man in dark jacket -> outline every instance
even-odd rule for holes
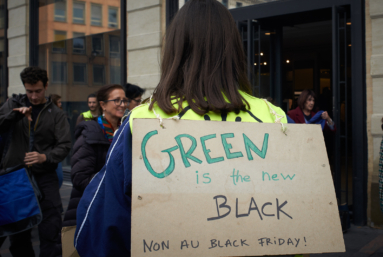
[[[58,178],[55,171],[59,162],[60,162],[68,155],[71,146],[69,125],[63,111],[51,102],[50,98],[46,98],[45,95],[48,85],[47,71],[37,67],[28,67],[23,70],[20,75],[27,94],[13,95],[0,109],[0,133],[11,132],[11,143],[3,162],[5,168],[11,167],[24,163],[30,167],[39,187],[43,197],[40,201],[40,205],[43,216],[43,221],[38,226],[40,242],[40,256],[48,257],[53,256],[55,247],[61,228],[61,200],[59,192],[59,187]],[[30,230],[10,236],[11,245],[10,250],[13,256],[35,256],[31,242],[31,229]]]

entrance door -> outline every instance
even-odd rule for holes
[[[352,24],[349,18],[349,8],[345,7],[340,7],[334,6],[332,9],[332,31],[333,35],[332,48],[332,60],[333,64],[332,75],[333,99],[333,108],[334,120],[337,125],[335,141],[335,184],[337,198],[341,200],[341,204],[353,205],[352,195],[352,124],[351,105],[352,100],[351,95],[351,47],[352,47],[350,33]]]
[[[260,18],[255,17],[247,20],[238,20],[237,24],[248,60],[247,64],[249,77],[255,96],[267,99],[282,108],[286,112],[297,107],[297,99],[302,91],[306,89],[313,90],[316,94],[316,106],[318,110],[327,111],[334,121],[337,129],[335,133],[324,133],[330,163],[339,205],[344,205],[352,210],[353,202],[352,127],[351,102],[351,37],[350,6],[338,6],[340,7],[327,8],[292,14]]]
[[[250,19],[252,20],[241,21],[237,21],[238,29],[241,35],[244,48],[248,60],[247,69],[252,87],[253,95],[261,98],[265,98],[274,103],[280,106],[282,102],[281,95],[281,83],[282,79],[281,74],[282,68],[281,64],[282,42],[282,31],[280,26],[268,26],[261,21]]]

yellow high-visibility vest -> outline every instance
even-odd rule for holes
[[[181,104],[184,109],[179,115],[181,119],[192,120],[205,120],[220,121],[243,122],[252,122],[275,123],[276,117],[271,111],[275,111],[276,114],[284,116],[281,120],[282,123],[286,124],[287,122],[286,114],[281,108],[277,107],[270,103],[266,103],[266,100],[251,96],[241,91],[239,91],[242,96],[250,105],[250,109],[245,111],[241,111],[237,114],[232,112],[226,114],[210,112],[204,115],[200,115],[196,113],[191,109],[186,100]],[[129,118],[131,129],[132,131],[133,125],[133,118],[157,118],[153,111],[149,110],[149,104],[143,104],[133,109]],[[167,114],[159,108],[157,104],[154,104],[154,109],[156,113],[160,115],[164,119],[166,119],[177,115],[176,113],[172,114]],[[177,104],[174,104],[175,108],[177,108]]]

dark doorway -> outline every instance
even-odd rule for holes
[[[354,198],[359,194],[364,196],[366,188],[358,186],[359,193],[354,189],[355,177],[359,175],[361,171],[355,169],[355,140],[356,128],[352,126],[355,122],[355,103],[364,110],[365,106],[355,102],[355,86],[363,87],[363,85],[352,85],[350,81],[355,81],[354,77],[362,76],[363,71],[356,71],[351,60],[356,61],[356,51],[352,51],[352,33],[357,33],[353,25],[351,14],[351,5],[331,6],[304,11],[296,12],[286,9],[286,14],[282,14],[285,3],[281,1],[279,9],[277,2],[262,5],[263,13],[258,12],[252,16],[249,10],[257,7],[242,8],[243,15],[241,20],[240,10],[231,11],[237,23],[248,59],[248,72],[255,96],[267,99],[282,108],[286,112],[297,107],[296,101],[301,92],[306,89],[311,89],[317,94],[316,109],[327,111],[334,121],[337,127],[336,133],[324,134],[337,197],[340,205],[347,206],[350,210],[354,210]],[[365,202],[357,207],[357,213],[365,213]],[[361,222],[359,215],[356,219],[356,224],[364,224],[365,220]],[[292,6],[296,1],[288,1]],[[278,15],[272,15],[274,9]],[[360,196],[357,201],[363,202]],[[359,184],[366,183],[358,180]]]

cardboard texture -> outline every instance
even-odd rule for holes
[[[132,217],[132,256],[253,256],[334,252],[344,252],[345,248],[341,228],[334,188],[322,132],[319,125],[288,124],[287,136],[281,132],[281,124],[268,124],[212,121],[164,120],[164,129],[160,127],[157,119],[135,119],[133,123],[133,168]]]
[[[63,227],[61,232],[62,250],[62,257],[79,257],[77,251],[74,246],[74,239],[76,228],[76,226],[71,226],[69,227]]]

